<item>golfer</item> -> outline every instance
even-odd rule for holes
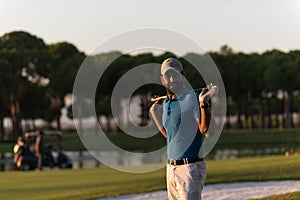
[[[168,198],[171,200],[196,200],[201,199],[201,193],[203,189],[206,176],[206,165],[203,156],[203,143],[204,139],[208,134],[208,128],[211,115],[209,101],[212,95],[211,91],[207,90],[203,90],[199,95],[192,90],[187,89],[185,82],[185,78],[182,65],[179,60],[172,58],[168,58],[161,64],[161,83],[165,86],[167,93],[167,98],[163,100],[157,100],[151,107],[150,110],[152,117],[163,136],[167,138],[167,155],[168,159],[167,170],[167,182]],[[164,101],[161,106],[159,101]]]

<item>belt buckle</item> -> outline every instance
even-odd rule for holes
[[[171,159],[170,162],[171,165],[176,166],[176,160]]]

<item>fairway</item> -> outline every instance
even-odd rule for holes
[[[30,172],[4,172],[0,173],[0,199],[26,199],[30,200],[39,199],[93,199],[108,196],[115,196],[123,194],[148,192],[157,190],[166,189],[165,176],[165,168],[151,173],[139,174],[132,174],[120,172],[109,168],[101,167],[103,168],[75,170],[53,170],[38,172],[34,171]],[[268,180],[279,180],[300,179],[300,175],[298,172],[300,168],[300,154],[288,157],[280,156],[274,156],[217,161],[207,161],[208,174],[206,184],[226,182],[265,181]]]
[[[257,199],[255,200],[299,200],[300,198],[300,192],[292,192],[294,193],[290,193],[279,195],[274,195],[263,198]],[[254,200],[256,199],[252,199],[250,200]]]
[[[111,195],[117,195],[127,193],[151,191],[163,188],[165,184],[164,179],[164,172],[163,170],[145,174],[135,174],[123,173],[107,168],[97,168],[99,169],[67,170],[52,170],[39,172],[35,171],[29,172],[5,172],[0,174],[1,183],[0,184],[0,199],[28,199],[32,200],[37,199],[89,199]]]

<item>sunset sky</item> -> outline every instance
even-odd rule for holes
[[[63,41],[70,42],[89,55],[98,45],[110,38],[123,32],[144,27],[157,27],[176,31],[190,37],[209,51],[218,49],[226,43],[236,51],[251,52],[261,52],[275,48],[284,51],[300,49],[300,0],[201,0],[192,0],[188,1],[170,0],[161,1],[157,0],[148,1],[136,0],[56,0],[48,1],[28,0],[24,1],[18,0],[0,0],[0,35],[17,30],[26,31],[41,38],[48,44]],[[188,51],[187,48],[181,51]]]

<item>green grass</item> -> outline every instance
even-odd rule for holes
[[[276,195],[268,196],[263,198],[255,199],[258,200],[299,200],[300,198],[300,190],[299,192],[288,193],[286,194]],[[254,199],[248,199],[251,200],[256,200]]]
[[[298,173],[300,168],[300,161],[299,163],[300,156],[299,154],[288,157],[280,156],[252,157],[254,158],[244,158],[229,160],[223,160],[207,161],[208,174],[206,183],[234,182],[260,181],[279,180],[300,180],[300,173]]]
[[[8,152],[12,152],[13,150],[13,145],[15,144],[11,143],[0,143],[0,153]]]
[[[8,172],[0,174],[0,199],[27,199],[31,200],[40,199],[38,200],[47,199],[94,199],[99,197],[112,196],[128,193],[150,191],[165,188],[164,175],[164,171],[162,170],[145,174],[135,174],[123,173],[107,168],[99,168],[97,169],[67,170],[56,170],[37,172],[36,171],[30,172]]]
[[[75,132],[64,132],[62,135],[62,144],[63,148],[67,151],[79,151],[86,150],[86,149],[80,139],[77,133]]]
[[[136,193],[147,192],[157,190],[166,189],[165,178],[165,168],[154,172],[142,174],[132,174],[116,171],[111,168],[104,168],[73,170],[53,170],[38,172],[4,172],[0,173],[0,199],[26,199],[30,200],[39,199],[93,199],[108,196],[114,196],[129,193]],[[293,179],[300,179],[299,169],[300,167],[300,154],[288,157],[280,156],[274,156],[228,160],[212,161],[207,161],[208,174],[206,184],[219,183],[249,181],[259,181]]]
[[[248,130],[240,131],[242,130],[223,131],[215,147],[222,149],[226,148],[241,149],[256,149],[275,148],[279,148],[283,147],[290,148],[299,148],[300,138],[300,130],[295,129],[285,130],[274,130]]]

